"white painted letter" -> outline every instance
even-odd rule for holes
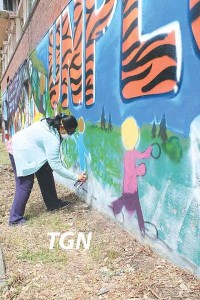
[[[74,236],[74,233],[72,232],[64,232],[63,234],[62,232],[59,243],[61,248],[65,250],[69,250],[73,249],[74,241],[75,240],[68,240],[68,245],[65,245],[64,242],[65,238],[69,236]]]
[[[54,247],[55,241],[56,236],[60,236],[60,233],[58,232],[49,232],[51,233],[47,233],[49,234],[47,235],[51,237],[50,242],[49,250],[50,249],[51,251]]]
[[[77,251],[80,247],[81,240],[83,244],[85,249],[88,250],[89,250],[90,246],[90,244],[92,236],[92,232],[89,232],[87,238],[87,242],[85,236],[83,232],[79,232],[81,233],[78,233],[78,236],[76,246]]]

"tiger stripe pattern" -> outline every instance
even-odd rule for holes
[[[200,0],[190,0],[190,18],[192,30],[195,41],[199,51],[200,49]]]
[[[90,106],[94,104],[95,98],[95,77],[94,72],[95,66],[94,68],[95,52],[95,41],[97,41],[103,36],[109,25],[111,21],[116,6],[117,0],[105,0],[101,8],[96,12],[95,9],[95,0],[91,0],[86,2],[86,51],[85,82],[85,96],[86,106]]]
[[[69,82],[71,86],[72,96],[72,100],[74,105],[78,105],[82,104],[83,100],[83,80],[82,76],[83,70],[82,71],[83,65],[83,50],[82,33],[83,11],[83,5],[82,0],[78,0],[75,4],[74,9],[74,38],[72,35],[72,31],[70,21],[69,11],[68,7],[63,13],[62,16],[62,107],[67,109],[69,102],[69,94],[68,96],[69,88]]]
[[[121,58],[121,93],[124,101],[129,101],[141,96],[165,93],[175,90],[177,86],[177,65],[176,42],[175,30],[173,30],[169,33],[164,33],[153,36],[149,39],[142,42],[139,39],[138,16],[139,13],[138,0],[123,0],[123,16],[122,35]]]
[[[56,22],[56,35],[55,40],[56,38],[55,45],[56,43],[55,48],[54,50],[54,24],[49,31],[49,49],[48,47],[49,55],[48,53],[49,59],[49,84],[50,102],[53,109],[55,109],[60,99],[60,25],[61,27],[60,16]]]

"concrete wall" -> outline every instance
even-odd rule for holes
[[[63,143],[62,149],[64,164],[74,171],[87,170],[89,177],[88,183],[76,191],[90,203],[114,219],[134,234],[168,256],[173,261],[184,267],[189,267],[195,274],[199,275],[200,258],[199,253],[200,186],[199,147],[200,107],[199,103],[200,75],[199,47],[200,43],[199,30],[200,0],[175,2],[171,0],[165,3],[154,0],[133,0],[85,1],[71,1],[63,12],[55,5],[56,1],[51,1],[50,8],[44,6],[46,1],[40,1],[29,27],[20,44],[15,57],[3,80],[4,100],[4,118],[8,120],[8,128],[10,135],[44,116],[52,116],[61,111],[68,112],[76,116],[79,122],[78,132],[75,138]],[[17,71],[7,91],[5,81],[8,74],[13,74]],[[73,189],[73,183],[57,177],[57,178]],[[29,60],[22,63],[25,56]]]

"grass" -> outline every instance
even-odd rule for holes
[[[32,263],[33,264],[40,263],[44,264],[51,263],[65,263],[67,259],[67,254],[59,249],[58,245],[52,250],[47,249],[49,248],[34,249],[30,249],[32,250],[25,249],[19,253],[16,257],[19,261],[20,260]]]
[[[5,144],[0,141],[0,166],[2,165],[4,166],[9,164],[9,158],[8,154],[6,150]]]
[[[86,205],[71,196],[74,203],[72,208],[54,213],[47,213],[41,200],[41,196],[36,183],[27,206],[26,214],[29,218],[27,225],[15,228],[7,226],[8,215],[2,215],[1,233],[0,239],[6,266],[7,284],[0,289],[0,300],[23,299],[29,300],[36,299],[74,300],[79,299],[90,299],[99,300],[97,294],[100,289],[109,286],[109,290],[104,299],[117,300],[134,298],[144,299],[144,292],[148,293],[145,299],[152,299],[151,294],[147,289],[147,276],[148,278],[148,286],[159,292],[160,299],[173,299],[180,292],[180,279],[186,286],[192,281],[191,290],[183,291],[186,298],[193,300],[198,299],[199,291],[199,281],[183,271],[171,265],[167,265],[164,259],[155,256],[153,262],[154,267],[149,268],[153,258],[149,254],[149,250],[141,247],[130,235],[94,210],[89,211]],[[72,249],[66,252],[61,249],[57,241],[53,250],[49,250],[49,241],[48,232],[56,231],[61,232],[66,231],[85,232],[92,231],[93,235],[90,251]],[[7,191],[11,173],[6,169],[4,173],[0,173],[1,186],[0,193],[0,205],[4,204],[8,212],[13,197],[8,195],[5,202],[3,197]],[[60,197],[69,197],[67,190],[58,185],[57,190]],[[135,268],[130,271],[133,264],[138,264],[139,268]],[[10,190],[14,193],[14,185],[10,184]],[[135,290],[139,281],[140,286]],[[161,288],[167,286],[166,291]]]
[[[116,259],[119,255],[119,253],[112,249],[108,250],[106,254],[107,254],[108,259],[112,260]]]
[[[123,150],[119,131],[117,127],[113,127],[112,133],[104,130],[103,130],[97,126],[87,125],[84,135],[85,157],[88,156],[86,152],[90,152],[92,158],[91,163],[87,162],[86,158],[86,169],[88,172],[91,170],[96,179],[100,182],[105,186],[111,186],[119,193],[121,189],[120,188],[121,171],[122,165],[121,163],[123,154]],[[62,151],[64,156],[64,162],[68,168],[74,165],[79,166],[79,162],[78,153],[76,148],[76,144],[74,140],[70,140],[63,143]]]

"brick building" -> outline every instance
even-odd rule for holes
[[[0,0],[1,19],[0,26],[0,58],[2,66],[2,90],[6,89],[7,79],[12,78],[17,70],[26,58],[27,59],[31,51],[35,48],[66,5],[68,1],[60,0],[62,1],[50,0],[49,1],[43,0]]]

